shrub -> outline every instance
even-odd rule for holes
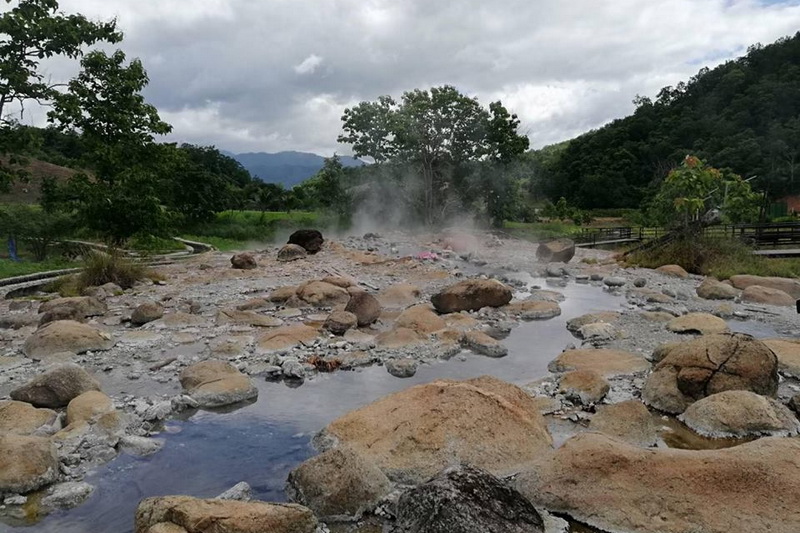
[[[114,283],[125,289],[132,287],[134,283],[148,276],[148,271],[143,265],[136,263],[122,255],[116,249],[108,253],[96,251],[90,252],[84,261],[83,269],[78,278],[79,289],[91,286],[98,286],[108,283]]]

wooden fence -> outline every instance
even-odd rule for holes
[[[718,225],[703,228],[704,235],[713,237],[738,239],[757,248],[765,248],[796,247],[800,246],[800,222],[795,223]],[[583,228],[580,234],[575,239],[578,244],[587,247],[618,244],[630,242],[646,241],[664,236],[669,232],[666,228],[658,227],[625,226],[623,227]]]

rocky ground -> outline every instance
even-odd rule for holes
[[[370,530],[375,519],[404,531],[459,531],[450,521],[432,527],[423,509],[440,507],[441,493],[469,493],[474,486],[508,506],[505,511],[460,503],[450,518],[468,517],[474,531],[554,531],[567,526],[545,510],[572,517],[607,531],[731,531],[730,516],[754,525],[772,512],[771,531],[797,531],[800,524],[789,501],[763,503],[760,511],[737,496],[752,490],[748,483],[730,480],[736,467],[760,472],[750,483],[771,482],[800,493],[798,464],[783,464],[800,426],[793,412],[800,383],[800,327],[793,301],[800,297],[800,282],[742,276],[721,284],[668,266],[658,270],[619,267],[609,252],[579,249],[568,263],[539,261],[535,244],[495,235],[453,231],[432,235],[370,234],[327,242],[311,255],[300,244],[243,254],[208,253],[158,269],[162,281],[142,283],[126,291],[110,285],[92,289],[83,297],[64,300],[52,294],[0,302],[0,496],[8,516],[24,515],[29,494],[36,494],[42,511],[78,506],[94,489],[83,481],[86,473],[121,453],[156,454],[163,443],[156,437],[164,420],[193,409],[223,407],[256,399],[255,379],[278,379],[301,383],[317,374],[382,363],[397,378],[414,375],[419,364],[469,350],[487,357],[505,356],[504,336],[525,320],[545,320],[559,314],[560,287],[579,282],[623,296],[620,307],[570,320],[568,327],[576,339],[550,362],[551,374],[522,388],[489,378],[459,382],[442,381],[412,388],[342,417],[320,433],[315,442],[324,453],[290,475],[289,493],[301,505],[235,509],[237,514],[255,513],[278,531]],[[189,518],[179,524],[169,517],[208,517],[218,511],[219,503],[181,498],[148,502],[137,514],[137,531],[192,531]],[[725,519],[686,504],[674,487],[688,484],[700,496],[717,493],[724,484],[721,507],[739,510]],[[681,452],[664,449],[663,426],[680,428],[680,447],[716,449],[773,435],[725,452]],[[655,476],[652,500],[668,502],[667,511],[644,503],[649,489],[629,490],[639,475]],[[771,338],[763,343],[729,332],[727,321]],[[597,457],[597,468],[575,471],[577,459],[590,453]],[[614,492],[619,499],[601,509],[593,507],[605,497],[583,488]],[[446,470],[454,463],[466,462],[479,470]],[[704,484],[690,474],[705,467]],[[615,478],[605,490],[596,476]],[[553,482],[561,476],[572,480],[567,488]],[[533,278],[546,278],[544,286],[530,287]],[[497,521],[512,516],[517,529]],[[617,458],[637,467],[617,468]],[[721,454],[699,458],[685,453]]]

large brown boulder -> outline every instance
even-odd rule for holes
[[[366,512],[371,511],[390,490],[391,486],[388,479],[379,468],[344,445],[323,453],[306,461],[289,473],[287,484],[287,491],[291,500],[309,507],[317,516],[326,520],[357,520]]]
[[[496,280],[486,279],[473,279],[463,281],[450,286],[432,296],[431,300],[436,310],[441,313],[448,313],[479,310],[484,307],[500,307],[510,303],[513,294],[511,288]]]
[[[673,264],[668,265],[663,265],[657,268],[656,267],[656,271],[669,276],[681,278],[683,279],[688,278],[688,272],[684,268],[679,265]]]
[[[335,335],[344,335],[349,330],[356,327],[358,321],[356,315],[346,311],[333,311],[328,317],[323,324],[323,328]]]
[[[71,320],[62,320],[49,323],[41,327],[26,340],[23,349],[25,354],[30,358],[35,359],[59,352],[71,352],[77,354],[83,353],[87,351],[108,350],[114,346],[114,340],[110,334],[92,326]]]
[[[274,289],[269,295],[267,299],[271,302],[277,303],[281,303],[285,302],[295,296],[297,291],[297,287],[291,286],[285,286]]]
[[[332,307],[336,305],[346,305],[351,297],[346,289],[321,281],[311,281],[300,286],[297,290],[297,295],[300,299],[309,304],[318,307]]]
[[[768,396],[775,396],[778,384],[778,361],[774,353],[762,342],[749,335],[738,333],[706,335],[690,341],[668,346],[664,357],[648,378],[643,389],[642,398],[649,405],[664,412],[677,414],[681,413],[694,402],[707,396],[729,390],[746,390]]]
[[[558,373],[574,371],[592,371],[604,377],[611,377],[632,374],[644,371],[650,368],[650,364],[643,356],[620,350],[602,349],[571,349],[563,352],[548,364],[548,368],[550,372]]]
[[[597,433],[590,432],[573,437],[551,455],[541,455],[532,468],[517,478],[516,488],[534,504],[554,512],[565,513],[582,522],[605,531],[676,533],[700,532],[707,533],[753,532],[794,533],[800,529],[800,440],[784,438],[766,438],[731,448],[711,451],[694,451],[671,449],[643,449]]]
[[[62,306],[60,307],[56,307],[40,315],[38,324],[40,327],[52,322],[63,320],[70,320],[80,322],[85,322],[85,317],[77,308],[68,306]]]
[[[180,381],[182,386],[191,397],[202,407],[218,407],[239,402],[257,397],[258,391],[247,376],[228,363],[216,360],[207,360],[187,367],[180,373]]]
[[[131,315],[130,320],[131,324],[135,326],[140,326],[163,317],[164,313],[164,309],[162,305],[154,301],[149,301],[141,304],[135,308]]]
[[[433,479],[402,494],[397,505],[397,517],[394,533],[540,533],[545,530],[542,518],[530,502],[525,499],[520,493],[487,472],[468,465],[459,465],[445,469]]]
[[[29,435],[34,433],[41,428],[52,425],[56,421],[57,414],[54,410],[33,407],[30,403],[15,401],[0,401],[0,434],[6,434]]]
[[[361,327],[367,326],[377,321],[381,313],[381,304],[377,298],[363,291],[351,291],[349,300],[345,308],[345,311],[355,314],[357,318],[358,326]]]
[[[291,234],[287,243],[288,244],[295,244],[300,246],[306,250],[310,254],[316,254],[321,248],[324,241],[322,234],[318,230],[308,229],[300,229]]]
[[[639,400],[631,400],[623,402],[598,406],[596,413],[591,419],[589,427],[590,431],[597,431],[609,436],[617,438],[636,446],[645,447],[656,446],[658,438],[658,429],[650,412]]]
[[[732,390],[711,395],[696,402],[689,406],[678,418],[699,435],[715,438],[743,438],[755,436],[794,436],[800,433],[800,423],[789,409],[777,401],[748,391]]]
[[[84,296],[79,297],[74,297],[58,298],[44,302],[39,306],[38,311],[41,315],[55,310],[59,308],[67,308],[72,309],[82,318],[102,315],[107,312],[107,307],[105,303],[94,297]]]
[[[700,298],[712,300],[730,300],[734,299],[738,296],[739,292],[737,289],[730,285],[719,281],[714,278],[708,277],[696,288],[696,293]]]
[[[800,299],[800,280],[787,278],[773,277],[766,277],[750,275],[735,275],[730,278],[731,283],[738,289],[746,289],[747,287],[755,285],[779,290],[788,294],[793,298]]]
[[[553,445],[546,424],[533,399],[516,386],[488,376],[464,381],[440,380],[410,388],[387,396],[339,418],[327,426],[318,438],[318,442],[340,441],[380,467],[390,479],[405,482],[418,483],[426,480],[454,461],[465,462],[498,474],[512,473]]]
[[[727,324],[724,320],[708,313],[696,312],[684,315],[673,319],[667,325],[667,330],[677,333],[683,333],[700,334],[704,335],[722,333],[729,331]]]
[[[69,403],[67,407],[67,424],[73,424],[82,421],[91,423],[98,418],[115,410],[113,402],[108,396],[99,391],[87,391],[73,399]]]
[[[252,254],[245,252],[241,253],[234,254],[230,259],[232,268],[236,269],[249,270],[257,268],[257,263],[255,258]]]
[[[64,364],[53,368],[34,378],[26,384],[11,391],[10,395],[12,399],[29,403],[35,406],[53,408],[66,407],[72,399],[88,391],[100,391],[100,385],[98,381],[82,368],[75,364]]]
[[[568,263],[574,257],[575,251],[575,242],[570,239],[564,238],[560,238],[546,242],[540,243],[537,249],[536,256],[538,261],[545,262],[559,262]]]
[[[743,290],[741,296],[742,302],[755,303],[779,306],[795,306],[795,298],[783,291],[778,289],[756,285],[750,285]]]
[[[247,502],[232,500],[210,499],[200,499],[187,496],[164,496],[143,499],[136,510],[135,533],[152,533],[153,527],[162,524],[179,526],[189,533],[314,533],[317,527],[317,521],[310,509],[294,504],[269,503],[254,501]]]
[[[559,381],[559,392],[565,395],[568,400],[581,404],[586,405],[600,402],[610,390],[610,385],[606,379],[595,371],[589,370],[577,370],[565,374]]]
[[[55,446],[49,438],[6,434],[0,434],[0,493],[26,493],[57,480],[59,475],[59,462]]]
[[[776,354],[779,365],[779,371],[785,375],[793,377],[800,378],[800,339],[790,338],[778,338],[776,339],[763,339],[762,341]]]

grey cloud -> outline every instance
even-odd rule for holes
[[[800,7],[789,4],[764,5],[754,0],[665,0],[657,3],[632,0],[532,0],[435,2],[427,0],[267,0],[198,0],[190,5],[178,0],[62,0],[62,10],[100,18],[116,16],[127,36],[122,46],[131,57],[140,56],[152,79],[146,95],[175,126],[172,138],[238,151],[296,149],[327,153],[348,151],[335,141],[344,107],[385,94],[399,95],[405,90],[449,83],[487,103],[498,98],[519,114],[535,146],[563,140],[630,112],[635,94],[654,96],[661,87],[695,75],[701,59],[717,63],[757,41],[768,43],[800,28]]]

